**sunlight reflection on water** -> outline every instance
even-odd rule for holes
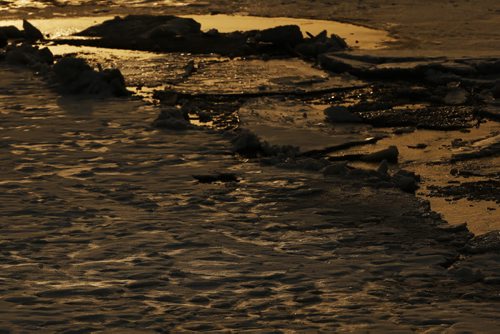
[[[124,1],[116,0],[110,1],[88,0],[61,0],[47,1],[25,0],[3,0],[1,2],[0,11],[8,11],[13,9],[28,8],[37,8],[60,7],[68,6],[89,5],[121,6],[127,5],[128,7],[133,6],[184,6],[194,2],[192,1],[160,0],[134,0]]]

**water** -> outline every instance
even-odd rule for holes
[[[77,6],[95,5],[96,6],[109,6],[113,7],[118,6],[146,6],[150,5],[159,6],[185,6],[196,1],[186,1],[164,0],[136,0],[124,1],[116,0],[110,1],[88,0],[54,0],[50,1],[22,0],[5,0],[1,2],[0,12],[5,11],[30,8],[37,9],[54,7]]]

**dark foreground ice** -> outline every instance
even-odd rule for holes
[[[474,255],[466,251],[470,234],[464,228],[451,228],[412,196],[393,188],[374,189],[364,177],[348,181],[315,173],[279,169],[236,160],[226,138],[211,131],[171,132],[149,127],[157,111],[138,101],[67,98],[56,95],[29,72],[3,66],[0,99],[2,114],[0,158],[2,162],[1,201],[1,252],[0,327],[5,333],[41,330],[66,333],[111,330],[119,332],[278,331],[346,331],[439,330],[495,332],[498,324],[498,255],[487,248]],[[238,182],[199,183],[192,175],[216,173],[235,173]]]

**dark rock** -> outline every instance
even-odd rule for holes
[[[311,58],[316,58],[319,53],[318,49],[320,48],[314,43],[301,43],[294,48],[295,52],[304,57]]]
[[[500,121],[500,106],[490,105],[488,106],[484,106],[478,110],[478,115],[479,115],[486,118],[498,121]]]
[[[389,162],[395,163],[399,160],[398,159],[399,152],[396,146],[391,146],[386,149],[372,153],[368,154],[362,156],[360,160],[367,162],[380,162],[384,160],[385,160]]]
[[[324,176],[341,175],[346,175],[349,171],[349,170],[347,162],[338,162],[340,163],[335,163],[331,164],[324,168],[322,172]]]
[[[124,79],[120,71],[116,69],[108,69],[98,72],[91,68],[84,59],[69,57],[64,57],[57,62],[53,67],[56,82],[58,83],[61,91],[71,94],[86,94],[106,96],[127,96],[130,94],[126,88]]]
[[[484,253],[491,252],[500,253],[500,231],[492,231],[485,234],[477,236],[470,240],[466,248],[468,252],[477,254],[478,253]]]
[[[198,113],[199,121],[204,123],[212,121],[213,119],[212,115],[208,112],[202,111],[198,111]]]
[[[420,182],[420,177],[417,175],[415,173],[403,170],[401,170],[392,176],[392,181],[397,187],[405,192],[412,193],[414,193],[419,187],[418,183]]]
[[[473,106],[446,106],[424,105],[407,108],[390,108],[378,110],[362,112],[359,115],[363,118],[364,122],[374,126],[389,127],[415,127],[428,129],[453,130],[468,128],[473,126],[478,123],[475,118],[476,108]]]
[[[442,85],[446,85],[451,82],[461,81],[461,77],[455,74],[441,71],[433,69],[434,68],[426,68],[425,72],[424,73],[424,79],[430,83],[433,84]]]
[[[53,59],[51,52],[46,48],[40,49],[36,46],[29,45],[24,43],[23,45],[12,47],[7,50],[5,58],[8,63],[14,65],[33,66],[41,64],[50,64]]]
[[[153,97],[155,99],[159,100],[162,105],[167,106],[174,106],[178,103],[179,97],[177,93],[175,92],[160,90],[154,92]]]
[[[260,42],[276,44],[277,45],[285,45],[294,46],[298,44],[303,41],[303,36],[300,28],[296,25],[287,25],[283,26],[280,26],[263,30],[257,33],[255,37],[256,41]]]
[[[452,162],[461,161],[484,158],[485,157],[499,156],[500,154],[500,142],[497,142],[490,145],[481,148],[475,151],[455,154],[453,154],[451,160]]]
[[[433,62],[426,60],[427,61],[405,58],[385,57],[355,56],[348,53],[330,53],[319,56],[319,63],[325,69],[337,73],[347,72],[360,77],[385,80],[396,79],[414,81],[424,78],[428,67]]]
[[[146,39],[156,28],[163,26],[172,28],[173,30],[176,24],[170,22],[175,20],[180,30],[185,29],[188,24],[183,22],[196,22],[191,19],[184,19],[170,15],[152,16],[154,15],[129,15],[123,18],[118,16],[112,19],[86,29],[77,35],[110,38],[120,36],[124,36],[128,38],[135,38],[141,36]]]
[[[17,27],[13,26],[3,26],[5,27],[0,27],[0,34],[2,34],[8,39],[21,39],[25,37],[24,32],[18,29]]]
[[[448,105],[461,105],[466,103],[468,98],[468,92],[463,89],[459,88],[455,88],[447,92],[447,93],[443,99],[443,102]]]
[[[120,47],[133,49],[152,50],[155,48],[166,49],[173,51],[181,51],[182,47],[188,47],[187,42],[202,44],[204,45],[191,45],[191,50],[195,50],[206,47],[202,42],[201,24],[192,19],[168,15],[155,16],[151,15],[129,15],[123,18],[117,17],[86,29],[78,34],[83,36],[102,37],[102,41],[97,44],[107,47]],[[188,40],[183,42],[179,39],[188,36]]]
[[[3,47],[7,46],[8,42],[7,38],[3,32],[1,30],[0,33],[0,48],[5,48]]]
[[[44,63],[49,64],[53,64],[54,60],[54,57],[52,53],[49,48],[45,47],[41,49],[40,49],[38,53],[41,61]]]
[[[337,106],[332,106],[325,109],[324,113],[328,121],[334,123],[358,123],[363,121],[363,119],[357,115],[348,111],[347,107]]]
[[[328,36],[326,30],[313,37],[310,33],[307,34],[311,37],[303,41],[303,42],[296,46],[295,51],[301,55],[307,57],[311,58],[315,58],[324,53],[348,49],[347,43],[342,38],[337,35],[333,34],[329,37]]]
[[[103,80],[109,84],[111,91],[112,96],[125,96],[130,95],[126,88],[125,80],[121,72],[117,69],[106,69],[100,72]]]
[[[500,204],[500,194],[499,190],[500,186],[500,181],[493,179],[485,180],[469,182],[464,182],[443,187],[435,186],[429,186],[428,188],[431,192],[431,196],[451,197],[455,199],[459,199],[466,198],[470,200],[479,200],[494,201]],[[458,170],[453,172],[458,174]],[[463,172],[459,173],[463,175]]]
[[[467,227],[467,223],[461,223],[463,224],[451,225],[445,225],[440,227],[440,230],[449,233],[468,233],[469,231]]]
[[[75,80],[70,82],[67,78],[62,80],[65,85],[60,87],[64,92],[72,94],[98,94],[102,91],[104,96],[109,92],[105,92],[106,88],[107,88],[102,80],[101,82],[99,73],[92,69],[90,70],[86,70],[79,72]]]
[[[55,74],[58,80],[63,84],[69,84],[74,81],[78,80],[78,77],[84,72],[88,71],[92,71],[92,69],[84,59],[71,57],[64,57],[55,64],[53,68]]]
[[[478,72],[474,66],[462,62],[454,61],[449,61],[445,58],[439,57],[434,58],[430,57],[380,56],[376,56],[361,54],[354,52],[348,52],[342,53],[338,52],[326,53],[319,56],[319,63],[323,68],[337,73],[342,72],[348,72],[359,77],[364,78],[386,80],[404,80],[413,82],[418,81],[426,81],[435,84],[446,84],[456,81],[461,82],[464,76],[469,77],[477,76]],[[488,66],[495,70],[496,64],[489,62]],[[341,44],[337,47],[341,50]]]
[[[74,45],[85,45],[103,47],[153,51],[180,52],[186,52],[202,54],[213,53],[231,56],[240,56],[257,54],[284,55],[293,53],[293,47],[302,41],[303,37],[298,26],[282,26],[260,31],[256,30],[241,32],[220,33],[213,30],[206,33],[201,32],[199,23],[191,19],[172,16],[130,15],[123,18],[118,17],[87,29],[77,34],[81,36],[102,37],[98,39],[80,40],[68,39],[63,42]]]
[[[31,53],[32,52],[26,52],[20,48],[13,48],[15,49],[8,50],[5,56],[5,58],[6,62],[12,65],[21,65],[26,66],[31,64],[32,62],[33,57]]]
[[[189,117],[181,110],[174,107],[168,107],[170,108],[163,109],[157,119],[153,122],[153,126],[173,130],[184,130],[188,129],[192,127],[189,121]]]
[[[233,147],[233,152],[247,156],[255,157],[262,152],[263,148],[262,144],[259,138],[253,133],[247,130],[243,130],[238,134],[231,140]]]
[[[185,18],[175,17],[171,19],[166,21],[166,23],[160,25],[154,28],[149,32],[145,35],[149,38],[161,38],[179,36],[183,36],[191,34],[199,34],[201,31],[201,24],[190,18]]]
[[[335,49],[340,50],[347,49],[348,47],[348,45],[346,41],[338,35],[334,34],[331,34],[330,36],[330,40],[334,48]]]
[[[500,99],[500,81],[497,81],[492,89],[492,93],[493,97],[497,98],[495,99]]]
[[[215,37],[219,36],[219,31],[216,29],[213,28],[209,30],[205,33],[205,36],[211,37]]]
[[[23,20],[23,27],[25,34],[25,38],[30,41],[35,41],[42,40],[45,38],[44,37],[40,30],[38,29],[29,22],[27,20]]]
[[[484,61],[480,60],[475,65],[476,70],[481,74],[486,75],[500,74],[500,60],[488,60]]]

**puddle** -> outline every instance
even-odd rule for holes
[[[235,60],[208,64],[185,80],[172,88],[183,93],[216,95],[221,94],[263,94],[297,92],[310,92],[339,88],[355,87],[365,85],[361,81],[350,78],[344,78],[339,76],[331,77],[325,72],[314,68],[307,62],[295,58],[293,59],[264,61],[260,60]]]
[[[151,102],[154,91],[172,90],[185,94],[225,95],[238,94],[270,94],[294,92],[300,93],[363,86],[364,82],[340,76],[331,77],[324,71],[313,68],[311,64],[299,59],[289,59],[283,60],[275,59],[266,61],[260,60],[229,59],[224,57],[205,55],[193,55],[181,53],[155,53],[143,51],[134,51],[115,49],[105,49],[94,47],[82,47],[63,45],[48,46],[55,55],[75,53],[95,66],[100,63],[103,68],[112,67],[119,68],[125,78],[129,89],[146,100]],[[194,73],[187,75],[185,69],[188,64],[192,64],[197,68]]]

